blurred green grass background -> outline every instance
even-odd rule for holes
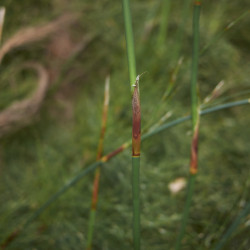
[[[32,124],[16,132],[2,137],[0,145],[0,243],[20,225],[56,191],[83,168],[94,161],[100,130],[104,83],[107,73],[111,75],[111,99],[104,148],[104,152],[108,153],[130,138],[131,132],[131,106],[121,1],[91,1],[41,0],[37,1],[27,0],[20,1],[4,0],[0,4],[6,7],[6,16],[3,33],[3,42],[22,27],[45,23],[66,12],[80,12],[79,22],[70,31],[72,37],[93,36],[94,38],[85,49],[71,60],[63,71],[58,85],[52,85],[39,114]],[[183,249],[211,249],[250,199],[250,181],[249,177],[250,119],[248,105],[212,114],[201,118],[199,162],[200,168],[188,227]],[[161,11],[161,0],[133,0],[131,4],[133,20],[138,73],[147,72],[141,79],[140,86],[142,113],[142,127],[145,127],[159,105],[159,117],[168,111],[173,111],[173,118],[182,116],[190,112],[189,83],[190,77],[192,17],[192,4],[183,29],[182,48],[180,54],[184,59],[177,80],[178,89],[169,103],[160,103],[160,99],[167,86],[174,64],[174,49],[177,43],[176,34],[181,21],[182,1],[173,1],[170,14],[167,41],[163,47],[156,46],[158,36]],[[142,249],[172,249],[176,240],[185,199],[185,189],[175,195],[171,194],[168,188],[169,183],[180,177],[187,178],[188,172],[191,123],[187,122],[153,137],[142,143],[141,184],[142,212]],[[60,198],[26,229],[21,236],[12,242],[8,249],[81,249],[85,248],[93,175],[89,174]],[[126,150],[106,164],[102,172],[93,249],[132,249],[131,179],[130,151]],[[228,97],[249,89],[250,58],[249,49],[250,35],[249,30],[250,20],[248,15],[220,37],[200,58],[199,73],[200,95],[203,100],[221,80],[225,80],[225,92],[223,96]],[[19,100],[30,94],[36,83],[36,77],[30,72],[18,72],[18,68],[28,60],[37,60],[49,68],[55,61],[48,59],[47,40],[11,51],[3,60],[0,70],[0,105],[1,111],[15,100]],[[219,1],[204,1],[201,16],[201,49],[231,22],[237,18],[250,7],[249,1],[234,2],[225,0]],[[249,235],[250,219],[248,214],[223,249],[250,249]],[[153,25],[149,33],[147,27]]]

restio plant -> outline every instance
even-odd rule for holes
[[[96,240],[95,234],[102,234],[94,230],[98,211],[103,207],[97,206],[101,173],[101,169],[105,167],[110,160],[115,157],[126,149],[130,148],[132,153],[132,157],[131,164],[128,159],[128,168],[132,164],[132,176],[131,180],[127,180],[131,185],[132,195],[131,209],[133,216],[131,223],[133,234],[133,240],[131,244],[135,250],[143,249],[141,246],[143,226],[141,199],[142,199],[141,191],[140,174],[143,170],[143,164],[141,167],[141,143],[170,128],[189,120],[192,121],[191,153],[190,157],[189,172],[186,201],[184,207],[179,231],[176,235],[175,249],[188,249],[184,247],[186,234],[189,223],[190,213],[192,210],[192,200],[195,196],[195,183],[198,173],[198,156],[199,134],[201,127],[200,118],[209,114],[234,107],[245,105],[250,103],[250,98],[240,100],[221,103],[219,97],[222,84],[219,84],[208,96],[202,105],[200,92],[202,86],[198,87],[199,77],[199,59],[209,48],[213,47],[224,32],[227,31],[249,13],[249,11],[245,12],[239,17],[229,24],[223,31],[201,48],[200,43],[200,14],[202,1],[195,0],[193,4],[192,54],[191,58],[190,97],[190,114],[167,122],[166,121],[170,116],[170,111],[167,104],[164,108],[165,115],[160,118],[157,116],[163,101],[170,101],[173,96],[179,87],[177,83],[178,74],[183,63],[189,63],[189,58],[183,58],[182,53],[184,31],[188,16],[189,6],[191,1],[187,0],[183,1],[183,8],[181,18],[181,23],[177,30],[175,43],[172,53],[173,65],[166,88],[159,103],[152,104],[155,108],[153,116],[153,123],[145,124],[145,130],[141,130],[141,121],[143,116],[140,97],[143,97],[143,92],[140,92],[139,81],[143,86],[143,79],[147,74],[142,78],[143,72],[137,72],[136,61],[136,48],[135,50],[132,16],[130,5],[130,0],[122,0],[123,16],[125,31],[129,79],[128,87],[132,96],[128,96],[129,103],[132,99],[131,119],[132,121],[131,132],[132,138],[116,149],[107,154],[103,154],[103,149],[106,142],[104,138],[107,126],[110,92],[110,83],[112,84],[112,74],[106,78],[104,96],[103,110],[101,122],[101,131],[98,145],[96,161],[86,167],[74,176],[37,209],[27,220],[20,225],[16,225],[16,230],[6,237],[1,245],[2,249],[11,246],[11,243],[21,236],[32,222],[42,214],[50,205],[55,204],[59,197],[63,196],[68,190],[72,188],[84,177],[94,171],[94,177],[88,227],[86,231],[86,245],[80,247],[83,249],[95,249],[94,244]],[[170,34],[169,29],[169,23],[171,15],[172,2],[169,0],[162,0],[161,6],[159,26],[157,37],[157,41],[155,50],[163,51]],[[223,233],[221,238],[217,239],[212,245],[213,249],[222,249],[227,241],[235,231],[245,217],[249,216],[250,210],[249,200],[239,214],[230,222],[230,226]],[[4,10],[0,9],[0,39],[2,29]],[[166,155],[166,163],[169,159]],[[112,212],[109,219],[112,220]],[[164,247],[156,249],[167,249]],[[248,93],[244,90],[243,94]],[[168,171],[167,166],[165,171]]]

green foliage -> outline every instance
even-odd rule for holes
[[[6,0],[1,4],[6,6],[6,19],[3,36],[3,42],[22,26],[40,23],[50,20],[66,9],[83,11],[79,25],[73,28],[75,35],[88,34],[96,36],[87,49],[72,60],[63,73],[62,79],[74,69],[76,75],[83,71],[81,77],[73,76],[68,83],[61,84],[47,96],[40,114],[32,125],[1,139],[0,156],[0,243],[4,240],[53,194],[88,164],[94,162],[100,129],[103,89],[103,83],[107,73],[111,71],[111,96],[105,149],[105,153],[110,152],[131,137],[131,108],[127,66],[121,1],[73,1],[66,5],[63,0],[33,2],[25,0],[15,2]],[[250,132],[248,110],[247,105],[209,115],[201,119],[199,162],[200,168],[195,187],[195,194],[183,249],[212,249],[222,237],[250,200],[249,163],[248,159],[250,144],[248,136]],[[141,170],[142,242],[142,249],[170,249],[174,247],[179,227],[185,199],[185,189],[175,195],[171,194],[168,188],[169,183],[179,177],[187,178],[188,171],[191,123],[189,122],[153,137],[142,144]],[[169,110],[174,111],[173,119],[189,113],[190,101],[189,93],[191,42],[191,5],[183,35],[181,55],[185,57],[177,78],[177,91],[169,103],[159,101],[166,88],[175,62],[171,53],[175,40],[181,14],[180,1],[174,1],[171,7],[166,45],[161,49],[155,46],[158,38],[161,10],[154,8],[158,1],[131,1],[131,7],[134,23],[137,64],[137,73],[147,72],[140,87],[142,116],[142,127],[145,127],[157,109],[158,119]],[[78,249],[85,246],[93,175],[89,174],[52,205],[24,231],[22,235],[14,240],[8,249]],[[131,182],[130,151],[125,151],[105,165],[102,174],[93,249],[131,249],[132,245]],[[201,99],[208,95],[219,81],[225,80],[225,97],[249,89],[249,31],[249,18],[245,18],[222,36],[201,56],[199,81],[201,86]],[[14,101],[30,94],[36,78],[31,72],[19,72],[19,66],[27,60],[36,59],[48,64],[44,47],[45,41],[13,52],[6,56],[0,68],[0,104],[1,110]],[[240,5],[230,1],[204,1],[201,17],[201,48],[250,7],[248,1],[242,1]],[[242,221],[225,244],[223,249],[249,249],[249,214]],[[150,20],[154,20],[154,26],[146,37],[145,25]]]

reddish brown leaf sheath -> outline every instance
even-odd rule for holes
[[[118,148],[107,155],[103,156],[101,159],[102,162],[106,162],[116,155],[121,152],[125,149],[127,148],[127,144],[124,144]]]
[[[132,100],[133,119],[132,136],[132,156],[140,156],[140,152],[141,136],[141,116],[140,105],[139,86],[139,77],[137,77],[135,87],[134,85],[134,90]]]
[[[199,126],[196,126],[193,136],[191,148],[191,156],[190,169],[190,173],[192,174],[196,174],[198,170],[198,144],[199,130]]]

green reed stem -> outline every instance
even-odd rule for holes
[[[94,232],[94,228],[96,213],[96,209],[91,209],[89,219],[89,224],[87,236],[87,242],[86,246],[87,245],[86,249],[89,250],[93,249],[92,248],[93,236]],[[98,168],[94,171],[98,171],[99,170],[99,166]]]
[[[131,92],[133,95],[133,84],[135,83],[136,77],[136,64],[134,46],[134,42],[132,25],[132,21],[130,9],[130,1],[128,0],[122,0],[123,6],[123,12],[125,28],[126,43],[127,49],[127,55],[129,72],[129,76],[131,88]]]
[[[130,0],[123,0],[123,11],[125,27],[128,64],[130,83],[132,98],[133,121],[132,130],[132,182],[133,204],[133,227],[134,249],[138,250],[140,249],[140,191],[139,189],[140,185],[140,155],[141,133],[141,117],[140,106],[139,83],[139,75],[136,79],[136,66],[134,46],[132,24],[132,20],[130,10]]]
[[[171,0],[162,0],[163,2],[162,11],[161,15],[160,28],[158,38],[158,45],[160,48],[165,44],[167,35],[167,31],[168,25],[169,15],[171,4]]]
[[[134,245],[134,249],[140,249],[140,191],[139,187],[140,179],[140,157],[132,157],[132,163],[133,169],[132,180],[133,200],[133,233]]]
[[[179,250],[181,247],[182,241],[184,237],[186,229],[189,216],[190,206],[191,208],[191,202],[193,194],[194,185],[198,169],[198,144],[199,128],[200,110],[198,96],[197,78],[198,74],[199,45],[199,22],[201,1],[196,0],[194,4],[193,21],[193,49],[192,56],[191,79],[191,101],[192,127],[193,135],[191,147],[190,171],[189,183],[189,187],[187,191],[187,196],[182,220],[180,232],[176,244],[176,250]]]
[[[52,204],[60,197],[79,182],[82,178],[93,171],[98,167],[102,167],[104,162],[105,163],[126,149],[131,145],[131,140],[110,153],[102,157],[100,161],[97,161],[91,164],[81,171],[64,185],[53,195],[39,208],[33,213],[19,229],[15,231],[15,238],[19,236],[30,224],[33,221],[37,218]],[[159,127],[154,130],[142,135],[141,140],[142,141],[146,140],[151,137],[164,131],[169,128],[174,127],[182,123],[191,119],[191,116],[184,116],[186,117],[179,118],[173,121],[166,123]],[[250,104],[250,99],[245,99],[243,100],[237,101],[224,104],[214,107],[203,110],[200,113],[201,116],[206,115],[222,110],[228,109],[234,107]],[[1,245],[5,244],[6,240],[5,240]]]
[[[193,133],[195,132],[196,128],[199,123],[199,109],[198,90],[197,83],[198,69],[199,49],[199,24],[200,10],[201,4],[199,0],[198,1],[196,0],[195,4],[194,4],[193,25],[193,47],[192,58],[191,79],[191,98],[192,104],[191,108],[192,118],[192,123]]]
[[[140,248],[140,156],[141,134],[141,115],[140,106],[139,83],[139,76],[138,76],[135,84],[134,91],[132,99],[133,121],[132,134],[132,182],[133,204],[133,228],[134,248],[135,250],[139,250]]]

